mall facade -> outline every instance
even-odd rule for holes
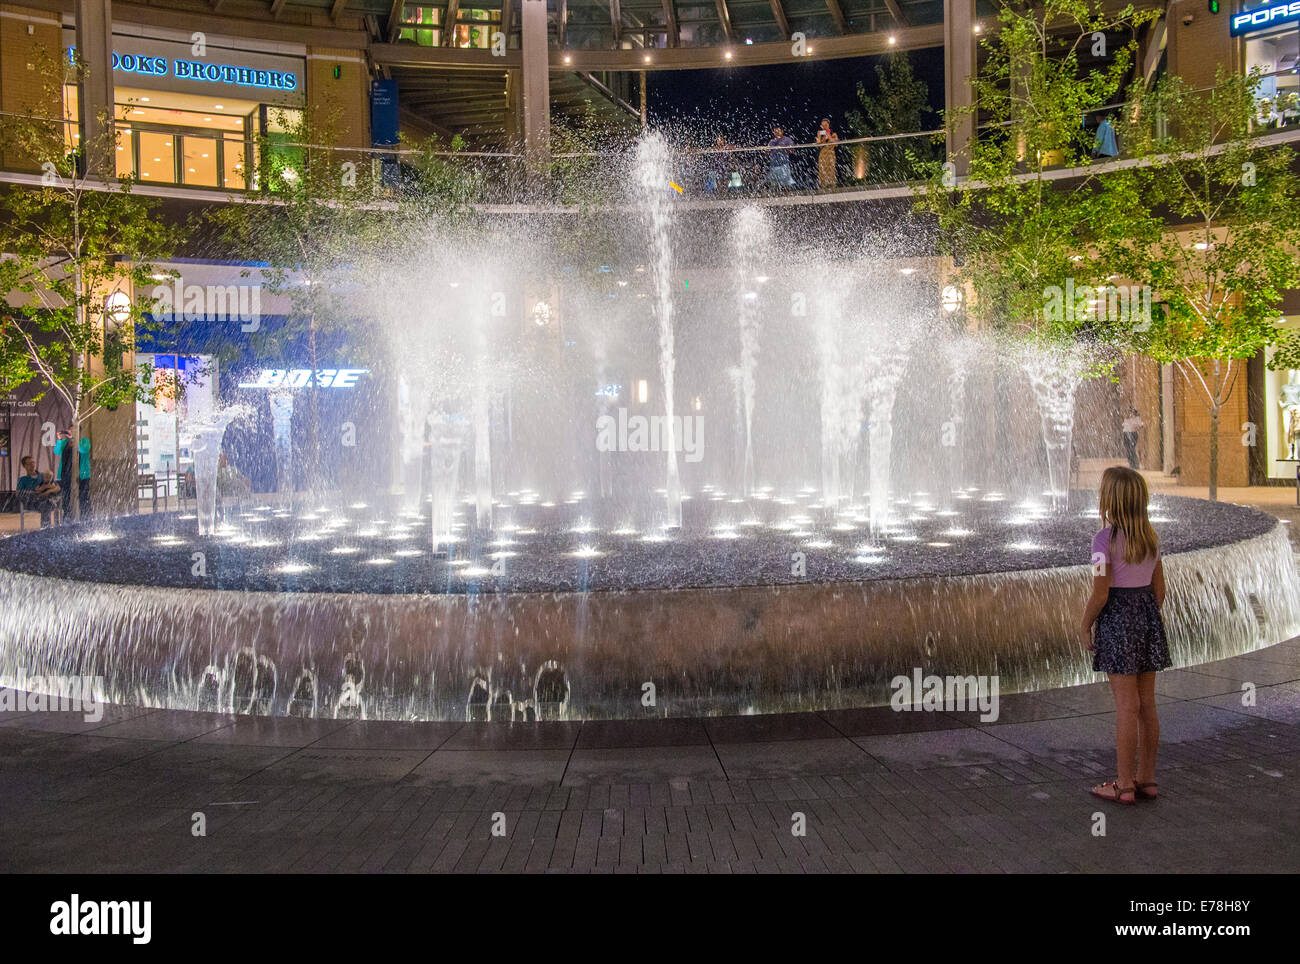
[[[324,111],[334,119],[337,146],[373,159],[390,155],[403,137],[460,137],[473,149],[508,154],[537,169],[549,161],[551,122],[564,115],[594,111],[610,124],[643,124],[645,77],[652,72],[868,56],[898,50],[944,48],[947,105],[969,104],[980,35],[997,27],[993,7],[982,0],[500,0],[462,8],[457,0],[434,3],[370,0],[168,0],[150,4],[86,0],[31,0],[0,6],[0,111],[9,116],[41,110],[66,118],[73,142],[110,114],[118,132],[117,171],[137,175],[142,192],[199,206],[228,203],[250,187],[254,144],[286,134],[300,111]],[[1282,130],[1300,125],[1300,3],[1172,1],[1142,34],[1135,70],[1151,77],[1164,70],[1197,85],[1211,85],[1219,68],[1265,74],[1259,123]],[[1248,363],[1221,418],[1220,485],[1294,484],[1296,443],[1300,436],[1300,371],[1272,372],[1261,355]],[[1121,410],[1136,406],[1144,422],[1139,449],[1143,468],[1170,472],[1188,484],[1204,484],[1208,477],[1209,415],[1170,367],[1130,358],[1120,369]],[[120,480],[118,502],[129,504],[136,475],[184,471],[187,451],[170,412],[143,408],[133,413],[101,413],[89,427],[98,467]],[[32,449],[46,425],[67,417],[20,393],[7,399],[0,490],[12,489],[19,453]],[[237,364],[209,381],[214,393],[253,392],[266,375],[247,352],[238,324],[227,327]],[[174,268],[185,283],[237,285],[247,266],[197,261],[199,252],[181,252]],[[209,364],[212,357],[175,330],[172,343],[136,346],[162,369]],[[52,59],[66,64],[73,49],[89,68],[82,84],[66,83],[57,102],[48,95],[40,66]],[[398,392],[368,371],[331,395],[335,419],[346,423],[347,393]],[[1082,457],[1116,457],[1120,452],[1119,426],[1091,433]],[[820,198],[816,214],[878,204],[869,189]],[[0,157],[0,181],[29,186],[37,177],[21,158]],[[1283,308],[1287,324],[1300,325],[1300,293],[1288,292]],[[365,368],[340,356],[328,359],[333,371]],[[305,368],[305,359],[287,360],[279,377]],[[950,136],[950,152],[971,132],[958,129]]]

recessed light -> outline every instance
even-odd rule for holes
[[[140,98],[141,103],[142,102],[149,102],[150,98],[146,96]]]
[[[219,104],[214,104],[214,108],[217,110],[221,110],[224,109],[223,105]]]

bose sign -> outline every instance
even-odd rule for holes
[[[254,381],[240,383],[238,387],[244,389],[296,389],[311,386],[313,371],[306,369],[286,370],[262,369]],[[318,387],[339,389],[356,387],[360,376],[368,373],[368,369],[323,369],[316,373],[316,383]]]
[[[1290,0],[1290,2],[1266,6],[1254,11],[1243,11],[1233,16],[1230,25],[1230,34],[1235,36],[1267,28],[1278,24],[1300,22],[1300,0]]]

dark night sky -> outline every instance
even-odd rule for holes
[[[766,143],[772,122],[781,122],[795,142],[810,142],[822,117],[830,117],[833,129],[845,137],[848,133],[844,115],[857,106],[856,87],[859,81],[865,82],[869,92],[876,88],[875,65],[881,56],[708,70],[657,71],[648,74],[647,108],[651,124],[683,127],[693,136],[709,140],[721,132],[733,143],[748,144]],[[943,98],[943,49],[934,48],[909,52],[915,74],[928,84],[931,107],[941,109]],[[940,125],[937,113],[925,117],[925,126],[930,130]]]

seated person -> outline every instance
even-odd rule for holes
[[[52,525],[52,512],[56,504],[56,499],[61,490],[59,485],[54,481],[52,472],[37,473],[35,459],[31,456],[26,456],[20,460],[25,474],[18,479],[17,486],[18,497],[21,501],[22,508],[40,512],[42,529]]]
[[[224,498],[244,498],[251,495],[251,482],[241,473],[230,464],[226,455],[223,451],[219,456],[217,480],[217,486],[218,494]]]

